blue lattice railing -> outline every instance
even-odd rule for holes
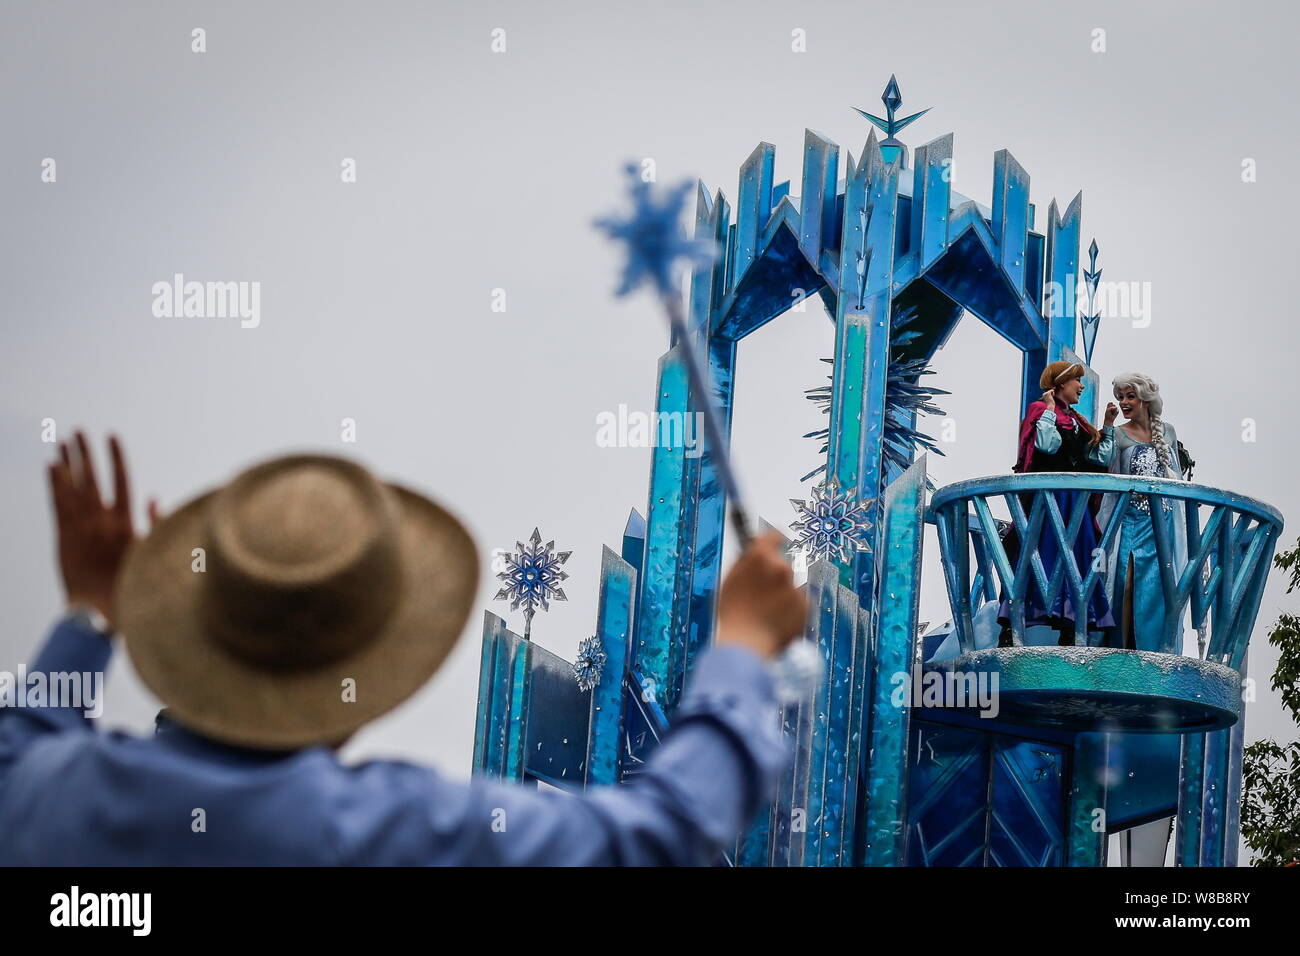
[[[1159,626],[1159,652],[1182,655],[1184,625],[1199,631],[1199,658],[1240,670],[1283,521],[1277,510],[1257,500],[1220,489],[1174,480],[1099,474],[1042,473],[998,476],[962,481],[936,491],[929,510],[937,528],[954,622],[963,654],[975,650],[974,614],[985,601],[1005,599],[1014,644],[1025,643],[1025,608],[1031,600],[1050,606],[1064,592],[1075,608],[1087,607],[1094,594],[1108,587],[1108,557],[1117,542],[1130,500],[1145,495],[1158,562],[1164,614]],[[1090,561],[1077,559],[1075,545],[1093,514],[1089,502],[1108,495]],[[1087,635],[1080,628],[1074,642],[1088,644]],[[1047,541],[1051,547],[1046,561],[1040,549]],[[1009,517],[994,517],[995,507]]]

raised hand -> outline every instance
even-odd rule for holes
[[[1118,416],[1119,412],[1118,406],[1113,402],[1108,404],[1105,411],[1104,422],[1104,426],[1113,426]]]
[[[808,613],[807,597],[794,586],[792,571],[782,552],[783,536],[774,531],[754,539],[728,572],[720,590],[718,604],[719,619],[716,643],[745,646],[764,657],[773,657],[782,651],[791,640],[804,632]]]
[[[60,444],[58,461],[49,466],[49,478],[57,525],[59,564],[69,606],[88,605],[95,608],[112,624],[114,620],[113,594],[118,575],[127,551],[134,538],[127,471],[119,440],[113,435],[109,441],[114,483],[112,505],[106,505],[102,500],[88,443],[82,431],[74,435],[74,445]]]

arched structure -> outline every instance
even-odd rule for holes
[[[819,296],[836,326],[827,477],[873,511],[872,551],[813,563],[807,584],[814,613],[808,630],[829,665],[816,697],[782,715],[796,757],[778,795],[727,859],[740,865],[1097,865],[1105,861],[1105,835],[1177,813],[1179,863],[1230,864],[1236,853],[1235,795],[1240,775],[1240,671],[1282,519],[1268,506],[1205,486],[1104,476],[1002,476],[940,488],[928,508],[924,457],[905,468],[888,463],[885,446],[889,369],[932,357],[965,314],[986,323],[1023,356],[1020,407],[1007,409],[1007,434],[1036,395],[1045,363],[1075,356],[1082,194],[1061,215],[1053,200],[1040,233],[1025,171],[1006,149],[995,154],[992,203],[987,208],[953,191],[951,134],[917,148],[914,166],[893,135],[894,96],[884,144],[872,132],[860,157],[840,169],[840,148],[819,133],[806,131],[799,196],[774,181],[774,146],[761,143],[742,165],[735,214],[723,195],[698,191],[695,228],[726,250],[718,262],[693,273],[688,313],[729,431],[738,342],[803,299]],[[633,512],[619,550],[604,549],[596,630],[607,660],[593,689],[579,690],[567,663],[510,632],[500,618],[487,614],[475,752],[476,771],[564,786],[617,782],[635,774],[672,714],[698,651],[711,639],[724,533],[724,499],[711,456],[670,445],[654,449],[646,517]],[[971,615],[1002,586],[1017,603],[1031,586],[1084,593],[1099,581],[1071,564],[1049,581],[1036,554],[1043,534],[1070,541],[1080,516],[1060,514],[1046,489],[1063,487],[1169,496],[1189,518],[1191,547],[1182,566],[1166,568],[1167,642],[1159,654],[1080,647],[975,649]],[[961,656],[931,663],[916,622],[923,525],[936,522]],[[950,675],[999,676],[1008,707],[992,720],[955,705],[952,697],[900,694],[898,675]],[[659,360],[657,412],[684,415],[697,411],[677,342]],[[1004,499],[1024,539],[1016,567],[1007,561],[988,503]],[[1201,626],[1209,618],[1214,634],[1198,659],[1181,656],[1182,621]],[[1089,370],[1082,408],[1095,416],[1098,378]]]

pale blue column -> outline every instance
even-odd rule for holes
[[[645,681],[647,690],[662,704],[671,680],[671,647],[674,636],[674,615],[677,584],[685,562],[681,539],[687,506],[683,491],[686,458],[684,446],[676,442],[670,446],[659,445],[653,449],[644,566],[636,612],[637,622],[633,651],[633,665]],[[660,413],[684,415],[689,411],[687,375],[679,345],[671,349],[660,359],[656,409]]]
[[[911,704],[905,697],[900,705],[893,701],[897,674],[909,675],[917,662],[916,637],[925,505],[926,458],[922,456],[885,491],[882,514],[880,594],[876,607],[877,625],[873,685],[870,703],[867,773],[866,818],[861,835],[863,864],[873,866],[902,866],[905,858],[908,769],[907,752],[909,738]]]
[[[808,261],[816,268],[820,267],[823,250],[833,242],[833,226],[836,206],[839,148],[836,144],[813,130],[806,130],[800,206],[800,232],[799,245]],[[874,143],[874,129],[871,135]]]
[[[807,594],[811,616],[810,630],[807,636],[816,646],[826,665],[823,678],[804,712],[809,740],[807,769],[798,789],[805,795],[802,802],[806,813],[804,832],[792,834],[792,865],[819,865],[826,817],[825,789],[828,769],[834,774],[834,766],[828,767],[828,746],[833,733],[832,692],[835,681],[834,658],[835,619],[837,607],[838,568],[830,561],[817,561],[809,568]]]
[[[600,678],[592,692],[585,780],[588,785],[613,784],[619,780],[619,760],[623,745],[624,725],[624,681],[631,641],[636,575],[635,569],[606,546],[602,551],[599,600],[595,638],[599,640],[606,657]]]
[[[1229,789],[1228,773],[1231,765],[1232,727],[1205,734],[1205,756],[1201,805],[1200,866],[1219,867],[1224,866],[1226,827],[1228,813],[1227,800]]]
[[[827,664],[826,755],[822,786],[822,817],[819,829],[820,859],[812,862],[824,866],[846,866],[852,864],[853,846],[852,837],[860,769],[864,680],[869,660],[867,652],[868,630],[860,625],[860,607],[856,593],[836,582],[834,589],[835,610],[833,632],[825,643]]]
[[[1007,149],[996,152],[991,215],[991,229],[996,243],[1001,270],[1014,289],[1020,292],[1025,288],[1026,251],[1029,223],[1030,176]]]
[[[491,737],[493,684],[496,638],[499,628],[504,629],[504,621],[490,612],[485,612],[484,631],[482,640],[472,768],[476,772],[486,772],[488,768],[489,741]]]
[[[1060,355],[1062,349],[1067,348],[1073,351],[1076,347],[1077,307],[1082,198],[1081,191],[1072,200],[1063,217],[1059,215],[1055,200],[1049,205],[1046,244],[1046,259],[1045,278],[1049,285],[1044,305],[1048,324],[1047,361],[1055,361]]]
[[[487,611],[484,624],[484,638],[480,677],[480,690],[477,710],[474,755],[474,770],[487,775],[517,780],[523,780],[526,760],[524,751],[527,729],[530,683],[531,644],[507,629],[503,619]]]
[[[940,258],[947,249],[953,148],[953,137],[951,133],[933,140],[917,149],[914,173],[913,200],[911,215],[911,248],[919,254],[918,273],[922,272]]]
[[[885,399],[891,344],[891,295],[899,167],[884,164],[872,131],[862,158],[846,183],[840,259],[837,334],[828,449],[828,477],[861,502],[879,498],[882,484]],[[844,581],[856,590],[864,606],[870,608],[874,589],[874,558],[859,556]],[[873,519],[878,526],[879,502],[872,506]]]
[[[1175,860],[1177,866],[1200,866],[1202,839],[1202,809],[1205,778],[1205,755],[1207,736],[1204,732],[1183,735],[1182,758],[1179,782],[1179,799],[1175,835]]]
[[[1064,825],[1066,838],[1066,866],[1104,866],[1106,849],[1106,771],[1108,760],[1108,735],[1101,733],[1081,733],[1075,737],[1067,815]]]

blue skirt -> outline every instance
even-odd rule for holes
[[[1061,585],[1050,607],[1044,600],[1036,581],[1030,581],[1025,602],[1025,628],[1036,625],[1047,625],[1059,630],[1065,621],[1072,622],[1075,631],[1101,631],[1115,626],[1110,604],[1105,593],[1104,581],[1098,584],[1091,593],[1085,616],[1074,604],[1068,582],[1063,573]],[[1096,520],[1089,512],[1083,519],[1071,549],[1081,577],[1086,578],[1096,557],[1098,538]],[[1063,556],[1055,533],[1046,520],[1038,539],[1038,550],[1046,577],[1050,582]],[[1062,518],[1067,527],[1081,496],[1086,499],[1092,492],[1077,490],[1062,490],[1053,493]],[[999,612],[999,621],[1009,620],[1009,603],[1004,597]],[[1007,552],[1013,564],[1019,555],[1012,556],[1010,547]],[[1014,550],[1019,551],[1018,541]]]
[[[1166,607],[1160,577],[1160,571],[1152,520],[1149,513],[1138,508],[1130,501],[1122,518],[1111,601],[1113,607],[1123,608],[1130,566],[1132,570],[1132,588],[1130,596],[1135,646],[1138,650],[1159,651]],[[1165,513],[1162,518],[1169,526],[1169,541],[1174,541],[1172,513]]]

